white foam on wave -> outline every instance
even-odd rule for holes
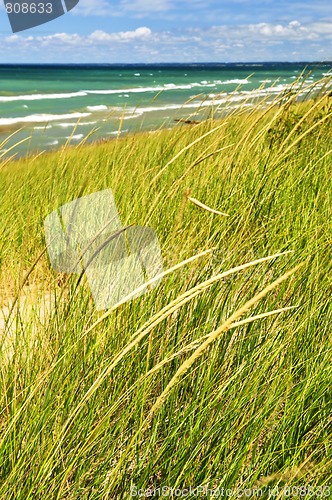
[[[212,93],[208,95],[209,98],[213,98],[218,97],[230,95],[231,94],[223,93],[218,94]],[[238,93],[237,91],[236,93]],[[235,95],[235,92],[234,93]]]
[[[299,83],[295,85],[293,84],[277,84],[279,85],[275,85],[268,87],[259,89],[255,89],[250,91],[241,91],[240,94],[253,97],[259,97],[265,94],[277,94],[282,92],[288,89],[296,89],[300,87]]]
[[[190,84],[181,84],[177,85],[173,83],[166,84],[146,87],[137,87],[121,89],[116,89],[84,90],[85,93],[90,94],[102,95],[123,94],[127,97],[131,93],[162,92],[160,91],[175,90],[189,90],[196,87],[215,87],[218,81],[216,82],[204,84],[195,82]]]
[[[123,89],[114,89],[96,90],[92,90],[86,91],[87,93],[92,94],[103,95],[107,95],[120,94],[126,92],[126,94],[133,93],[157,92],[168,90],[176,88],[188,89],[192,87],[184,85],[182,86],[171,87],[161,86],[142,87],[138,87]]]
[[[78,123],[78,126],[83,126],[94,125],[98,123],[97,121],[91,121],[87,122],[82,122]]]
[[[122,130],[111,131],[113,132],[108,132],[107,135],[119,135],[125,133],[129,131],[129,129],[120,129]]]
[[[97,121],[90,121],[86,122],[73,122],[57,123],[54,125],[63,128],[68,128],[77,126],[81,126],[94,125],[98,123]],[[91,113],[88,114],[91,115]]]
[[[77,135],[70,136],[65,139],[79,140],[83,138],[84,136],[84,134],[75,134]]]
[[[94,106],[87,106],[87,108],[86,109],[90,111],[99,111],[106,110],[109,108],[105,105],[96,105]]]
[[[52,125],[46,125],[44,126],[37,126],[33,128],[36,130],[43,130],[52,128]]]
[[[220,104],[227,101],[227,98],[222,100],[210,100],[199,102],[193,102],[186,104],[175,104],[163,106],[152,106],[148,107],[136,108],[133,110],[128,110],[130,114],[124,117],[124,120],[134,119],[135,118],[149,112],[156,112],[173,110],[184,109],[191,109],[205,107],[210,106],[214,104]]]
[[[298,83],[297,85],[291,84],[279,84],[277,85],[262,89],[259,92],[258,90],[258,95],[260,93],[264,94],[269,93],[279,93],[291,88],[291,89],[295,89],[300,87],[300,85]],[[257,94],[257,91],[255,91],[256,92]]]
[[[16,95],[14,96],[0,96],[0,102],[26,101],[30,101],[50,99],[66,99],[74,97],[83,97],[87,95],[85,91],[77,91],[79,92],[65,93],[43,94]]]
[[[215,83],[226,85],[233,84],[244,85],[250,83],[248,79],[233,79],[224,81],[220,80],[217,80]]]
[[[51,121],[55,121],[65,119],[77,119],[82,117],[86,117],[91,115],[91,113],[80,113],[76,113],[64,114],[60,115],[50,114],[34,114],[27,116],[23,117],[7,118],[0,118],[0,125],[11,125],[21,123],[46,123]]]
[[[219,106],[223,104],[235,103],[261,97],[268,95],[278,94],[289,88],[293,89],[299,87],[299,85],[279,84],[280,85],[273,86],[266,88],[247,91],[235,92],[232,94],[227,94],[223,93],[218,95],[214,94],[210,94],[208,99],[201,101],[194,101],[184,104],[174,104],[162,106],[156,106],[137,108],[127,108],[128,115],[123,118],[126,120],[136,118],[146,113],[183,109],[192,109],[203,108],[213,106]],[[240,106],[251,107],[252,103],[245,103]]]
[[[68,122],[64,123],[60,123],[54,124],[59,127],[64,128],[74,127],[74,126],[78,124],[75,122],[67,123]]]
[[[52,146],[60,144],[59,143],[59,141],[58,140],[54,140],[54,141],[49,142],[44,145],[48,146]]]
[[[67,99],[79,97],[85,97],[90,94],[99,95],[125,94],[125,98],[131,93],[157,92],[171,90],[186,90],[197,87],[214,87],[218,84],[228,85],[229,84],[246,84],[250,82],[246,79],[235,79],[223,81],[219,80],[209,83],[207,81],[195,82],[188,84],[177,84],[171,83],[162,85],[116,89],[81,90],[76,92],[41,94],[15,95],[11,96],[0,96],[0,102],[29,101],[60,99]],[[93,111],[102,110],[101,105],[99,106],[88,106]]]

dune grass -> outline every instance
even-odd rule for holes
[[[239,108],[222,121],[207,120],[193,126],[180,125],[176,129],[130,135],[107,142],[80,146],[4,163],[0,168],[0,308],[7,308],[1,334],[0,451],[0,499],[10,500],[131,498],[140,492],[141,497],[158,488],[228,488],[235,492],[245,488],[259,488],[263,498],[268,498],[269,488],[306,485],[327,498],[332,490],[331,307],[331,206],[332,100],[321,92],[299,105],[293,92],[279,97],[264,110]],[[162,250],[165,274],[161,283],[149,293],[104,312],[96,312],[87,284],[75,275],[59,275],[49,267],[42,225],[48,214],[70,200],[111,187],[123,225],[147,225],[156,230]],[[39,316],[40,304],[35,297],[46,294],[53,305],[42,321]],[[23,295],[33,306],[26,318],[20,308]]]

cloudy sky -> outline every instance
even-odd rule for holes
[[[77,63],[93,62],[99,63],[200,62],[314,61],[332,61],[332,0],[122,0],[80,0],[80,4],[69,13],[47,24],[13,35],[4,9],[3,0],[0,0],[0,63],[24,62]]]

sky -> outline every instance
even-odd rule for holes
[[[228,0],[83,0],[70,12],[48,23],[16,34],[12,33],[4,7],[4,1],[0,0],[0,63],[117,63],[226,62],[297,61],[332,61],[332,0]]]

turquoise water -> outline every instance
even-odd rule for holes
[[[254,100],[263,97],[271,101],[282,89],[287,89],[306,68],[309,83],[318,80],[330,72],[331,64],[306,64],[270,64],[163,65],[125,66],[92,65],[88,66],[0,66],[0,129],[1,155],[12,154],[23,155],[38,151],[57,148],[69,141],[77,145],[89,132],[94,131],[89,140],[114,137],[121,133],[140,130],[152,130],[161,126],[168,127],[177,125],[176,120],[184,118],[201,119],[210,111],[212,103],[223,114],[231,107],[245,105],[249,107]],[[25,139],[24,143],[9,152],[11,145]],[[3,143],[8,135],[19,130],[10,141]]]

